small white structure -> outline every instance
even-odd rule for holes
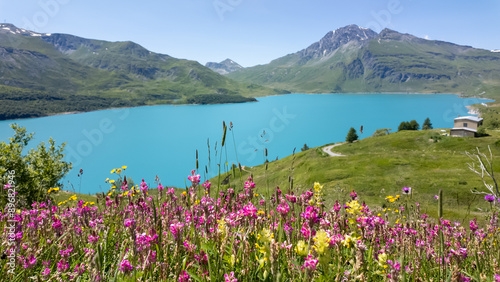
[[[475,137],[477,132],[478,127],[483,124],[483,118],[481,118],[473,116],[466,116],[462,117],[458,117],[454,119],[454,126],[450,131],[450,135],[454,137]]]

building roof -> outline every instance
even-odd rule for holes
[[[463,127],[459,127],[457,128],[451,128],[451,130],[463,130],[473,132],[477,132],[477,130],[470,128]]]
[[[483,118],[481,118],[474,116],[465,116],[461,117],[458,117],[454,119],[455,121],[460,120],[468,120],[476,122],[479,122],[483,120]]]

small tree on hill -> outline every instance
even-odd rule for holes
[[[410,130],[419,130],[420,128],[420,126],[416,120],[411,120],[409,124],[410,126]]]
[[[422,128],[422,130],[434,129],[433,128],[432,124],[429,118],[427,117],[424,122]]]
[[[355,129],[352,127],[351,127],[346,137],[346,142],[351,143],[355,141],[356,140],[358,140],[358,136]]]
[[[403,121],[403,123],[402,121],[398,127],[398,131],[407,130],[409,130],[409,123],[407,121]]]
[[[301,148],[301,151],[305,151],[309,149],[308,145],[307,144],[303,144],[305,145]]]

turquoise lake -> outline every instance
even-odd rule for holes
[[[150,187],[156,187],[154,180],[157,175],[164,186],[185,187],[188,176],[196,164],[196,150],[199,151],[199,173],[204,177],[205,166],[211,167],[210,176],[216,175],[221,152],[222,122],[233,123],[234,127],[227,134],[222,163],[240,163],[249,167],[264,163],[264,148],[268,148],[268,157],[270,161],[291,155],[294,149],[298,152],[305,143],[311,148],[325,144],[344,141],[350,127],[354,127],[361,138],[369,137],[378,128],[391,128],[394,133],[401,121],[416,120],[421,126],[426,117],[430,118],[434,128],[451,128],[455,117],[468,115],[467,105],[490,101],[481,99],[469,98],[463,99],[451,94],[291,94],[259,98],[257,103],[213,105],[151,106],[126,109],[105,110],[79,114],[63,115],[32,119],[9,121],[0,121],[0,140],[5,141],[14,133],[8,125],[14,122],[26,127],[28,132],[36,132],[32,146],[53,137],[57,144],[66,142],[66,160],[73,162],[73,169],[63,181],[64,189],[84,193],[106,192],[110,186],[103,181],[108,177],[112,177],[109,170],[125,165],[129,166],[124,174],[139,184],[143,177]],[[211,162],[209,166],[207,141],[210,140]],[[81,179],[76,176],[81,168],[84,173]],[[215,157],[215,142],[219,148]],[[360,133],[361,125],[364,130]]]

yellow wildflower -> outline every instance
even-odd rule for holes
[[[317,232],[315,237],[312,239],[315,241],[314,248],[318,254],[319,256],[323,256],[324,254],[328,252],[329,245],[330,239],[328,236],[328,234],[323,230],[321,230]]]
[[[268,243],[270,243],[273,236],[273,235],[270,230],[265,228],[266,229],[263,229],[260,233],[261,237],[261,241]]]
[[[116,168],[116,173],[119,174],[120,174],[122,170],[119,168],[117,170]]]
[[[295,248],[295,252],[299,255],[302,256],[306,256],[308,252],[308,247],[304,240],[300,240],[297,244]]]
[[[128,196],[129,191],[125,191],[122,195],[126,196],[127,194]]]
[[[105,183],[108,183],[109,182],[109,178],[106,178]]]
[[[350,248],[354,241],[353,240],[354,238],[349,235],[346,235],[344,239],[344,240],[341,241],[342,244],[348,248]]]
[[[360,206],[358,202],[356,200],[350,201],[352,202],[347,203],[347,207],[348,205],[349,207],[350,208],[346,209],[347,212],[354,215],[356,214],[360,214],[362,210],[362,206]]]
[[[127,166],[123,165],[125,166],[122,166],[123,171],[124,170],[127,169]]]
[[[388,267],[386,263],[387,261],[387,254],[385,253],[383,253],[378,255],[378,265],[381,267],[386,268]]]
[[[49,193],[53,191],[59,191],[60,188],[58,187],[53,187],[55,188],[51,188],[48,190],[48,194]]]
[[[77,200],[77,196],[76,195],[74,195],[72,196],[67,200]]]
[[[109,172],[111,173],[115,173],[116,169],[113,169]]]
[[[321,186],[319,182],[315,182],[314,184],[314,188],[316,192],[320,192],[322,190],[323,186],[322,184]]]

